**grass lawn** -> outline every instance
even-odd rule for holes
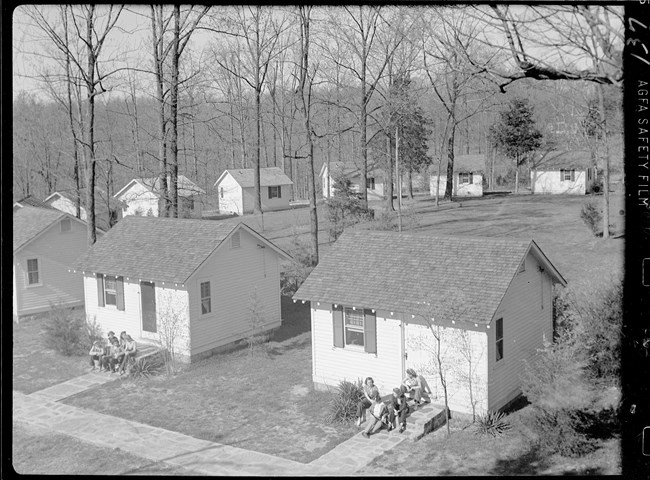
[[[157,377],[147,380],[120,380],[66,399],[65,403],[175,431],[198,438],[270,454],[301,462],[310,462],[358,432],[355,426],[327,425],[324,420],[331,393],[313,391],[311,380],[311,341],[309,327],[309,306],[291,302],[289,298],[283,298],[283,327],[276,333],[275,340],[258,348],[251,359],[247,349],[215,356],[193,364],[186,370],[173,378]]]
[[[568,458],[557,455],[541,456],[531,445],[532,434],[527,427],[526,417],[529,412],[528,406],[507,416],[513,428],[503,437],[495,438],[488,435],[476,435],[470,423],[471,417],[459,418],[456,414],[450,423],[451,436],[447,437],[445,427],[415,442],[403,442],[369,464],[361,473],[368,475],[433,476],[453,476],[552,475],[620,475],[621,467],[619,442],[616,437],[602,442],[600,448],[586,456],[578,458]]]
[[[21,319],[19,324],[13,322],[13,389],[23,393],[28,394],[85,374],[89,371],[88,356],[73,356],[67,357],[53,350],[46,348],[44,340],[45,331],[43,327],[48,320],[47,314],[42,314],[37,316]]]
[[[105,449],[86,443],[65,435],[55,434],[27,424],[13,424],[12,453],[12,466],[17,473],[28,475],[178,475],[186,476],[198,474],[196,472],[160,463],[153,463],[149,460],[128,453],[119,449]]]

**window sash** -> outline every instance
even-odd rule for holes
[[[31,285],[40,284],[39,280],[38,259],[28,259],[27,264],[28,284]]]
[[[105,305],[113,305],[117,306],[117,278],[114,276],[104,276],[104,289]]]
[[[276,198],[281,198],[281,187],[279,186],[269,186],[268,189],[268,197],[269,199]]]
[[[346,345],[353,345],[361,347],[365,346],[364,312],[363,309],[354,309],[347,306],[344,310],[344,336]]]
[[[460,183],[463,184],[469,184],[470,182],[470,174],[468,173],[460,173]]]
[[[208,281],[206,282],[201,282],[200,286],[201,304],[201,308],[202,316],[206,314],[211,313],[211,301],[210,286],[210,282]]]
[[[496,339],[495,345],[496,347],[496,361],[502,360],[504,355],[503,348],[503,319],[497,319],[495,327],[496,327],[495,337]]]

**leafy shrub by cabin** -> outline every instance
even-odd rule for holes
[[[600,209],[595,202],[590,201],[583,204],[580,214],[580,217],[596,237],[602,234],[602,214]]]
[[[91,321],[87,321],[83,310],[68,308],[64,308],[58,305],[53,305],[44,326],[45,334],[45,345],[50,348],[66,356],[79,355],[87,354],[91,346],[93,341],[101,338],[101,329],[94,319]]]
[[[345,380],[339,382],[336,393],[330,403],[327,419],[328,423],[347,423],[356,419],[356,411],[358,402],[364,398],[362,380],[358,379],[355,383]]]

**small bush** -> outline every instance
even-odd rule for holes
[[[557,453],[566,457],[581,457],[597,449],[598,441],[585,434],[581,421],[581,416],[578,410],[565,408],[554,410],[541,408],[533,406],[531,419],[531,426],[537,435],[536,446],[542,455],[550,455]]]
[[[603,189],[603,182],[601,177],[600,177],[594,181],[591,185],[588,193],[599,193],[604,190]]]
[[[281,273],[281,293],[284,295],[293,295],[298,289],[309,275],[315,266],[315,258],[309,243],[300,239],[295,235],[289,252],[292,257],[292,259],[283,270]]]
[[[53,305],[49,316],[49,320],[44,326],[46,334],[45,341],[46,346],[66,356],[79,355],[87,354],[92,343],[89,333],[89,328],[84,315],[82,311],[69,308],[64,308],[57,305]]]
[[[355,383],[344,380],[339,383],[336,394],[330,403],[329,413],[327,417],[328,423],[347,423],[356,419],[356,411],[358,403],[364,396],[362,386],[363,384],[360,378]]]
[[[475,425],[475,433],[483,435],[488,434],[496,438],[504,435],[507,431],[511,429],[511,424],[506,419],[506,415],[501,412],[489,411],[483,415],[479,415]]]
[[[602,214],[600,210],[594,202],[588,202],[583,205],[580,213],[580,217],[590,229],[593,234],[597,236],[601,234],[602,221]]]
[[[160,373],[164,365],[162,358],[157,354],[156,354],[145,357],[138,358],[132,365],[129,371],[129,376],[132,378],[149,378]]]

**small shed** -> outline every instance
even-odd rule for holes
[[[311,301],[312,375],[315,388],[334,387],[343,379],[352,381],[371,375],[383,394],[400,384],[408,367],[428,378],[435,397],[441,402],[443,393],[439,384],[438,351],[447,383],[451,409],[463,412],[494,410],[504,406],[521,392],[519,377],[526,361],[553,336],[552,286],[567,283],[535,242],[497,238],[453,237],[359,230],[349,230],[343,233],[295,294],[294,300]]]
[[[17,317],[35,314],[50,310],[54,305],[64,307],[74,307],[83,305],[84,299],[82,278],[68,272],[68,265],[87,249],[87,224],[73,216],[52,208],[37,208],[26,204],[13,210],[13,315]]]
[[[180,358],[186,361],[193,361],[231,347],[249,335],[267,333],[281,325],[280,298],[280,261],[291,258],[286,253],[247,225],[229,220],[217,221],[152,217],[126,216],[70,267],[83,279],[87,315],[95,319],[105,331],[126,331],[134,337],[149,342],[173,343]]]
[[[149,178],[133,179],[114,195],[115,200],[125,202],[122,211],[123,218],[130,215],[147,216],[158,216],[160,211],[161,193],[161,177],[151,177]],[[177,189],[179,201],[179,217],[200,217],[202,209],[202,200],[206,192],[185,176],[178,175]],[[169,175],[167,181],[168,189],[171,180]]]
[[[95,219],[96,227],[104,231],[108,230],[121,218],[122,210],[125,206],[123,203],[118,201],[100,188],[95,188]],[[44,203],[51,207],[70,214],[76,217],[76,209],[75,200],[76,194],[74,190],[60,190],[53,193],[44,199]],[[86,192],[84,188],[80,192],[80,218],[85,221],[87,220],[86,201]]]
[[[239,215],[253,212],[255,199],[254,169],[230,169],[223,172],[214,184],[217,190],[220,212],[235,213]],[[279,167],[260,168],[260,187],[261,205],[263,211],[283,210],[290,208],[291,188],[293,182]]]
[[[536,156],[533,160],[533,166],[530,171],[531,193],[536,194],[562,194],[583,195],[590,191],[596,178],[596,168],[590,152],[586,150],[578,151],[557,151],[545,152]]]
[[[483,176],[485,168],[485,156],[482,153],[473,155],[456,155],[454,159],[454,171],[452,196],[483,196]],[[447,178],[445,165],[442,170],[439,181],[438,180],[438,170],[437,166],[430,166],[430,195],[435,198],[437,190],[440,198],[444,195],[445,191]]]

